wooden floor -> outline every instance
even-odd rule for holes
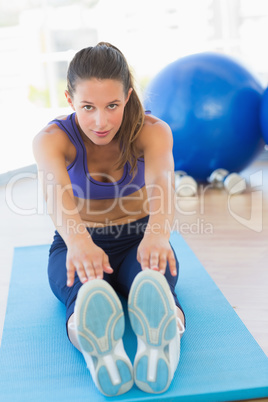
[[[180,200],[176,216],[180,223],[181,231],[185,239],[196,255],[223,293],[268,357],[268,162],[256,163],[242,173],[248,185],[246,193],[230,196],[225,191],[208,188],[200,189],[198,198],[190,200]],[[254,186],[250,187],[250,179]],[[186,212],[191,213],[187,217]],[[185,227],[181,226],[185,222]]]
[[[199,186],[197,198],[177,199],[177,208],[174,228],[179,228],[182,235],[223,293],[268,357],[268,177],[268,161],[260,161],[255,163],[242,173],[247,182],[248,187],[247,192],[240,195],[230,196],[223,190],[212,189],[208,186]],[[54,229],[49,217],[46,214],[42,196],[34,173],[25,173],[20,176],[16,176],[13,183],[0,187],[0,217],[1,221],[0,238],[0,250],[1,254],[0,269],[0,340],[2,335],[9,284],[13,252],[14,247],[50,243],[53,236]]]

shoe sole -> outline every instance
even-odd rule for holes
[[[89,368],[94,381],[99,390],[106,396],[115,396],[126,392],[133,386],[133,371],[131,363],[124,349],[122,339],[125,327],[124,315],[121,303],[117,295],[111,286],[103,280],[95,279],[84,284],[79,290],[75,307],[75,319],[78,341]]]
[[[130,291],[128,303],[128,308],[131,325],[138,339],[137,353],[134,362],[134,380],[137,386],[145,392],[154,393],[161,393],[167,390],[173,377],[173,374],[168,353],[168,346],[171,340],[176,336],[177,332],[176,306],[168,284],[164,276],[158,272],[148,269],[138,274],[134,280]]]

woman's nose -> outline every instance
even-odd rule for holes
[[[101,111],[97,111],[96,114],[96,125],[99,129],[107,127],[106,126],[107,121],[105,112]]]

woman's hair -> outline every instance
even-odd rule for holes
[[[121,51],[111,44],[104,42],[99,42],[96,46],[85,48],[76,53],[69,66],[67,74],[67,88],[71,97],[73,97],[77,82],[81,80],[94,78],[99,79],[112,79],[122,82],[126,98],[131,87],[133,90],[125,107],[121,126],[116,135],[120,145],[120,156],[118,160],[118,169],[122,168],[128,160],[131,167],[131,173],[134,174],[136,170],[138,156],[135,147],[135,141],[144,124],[144,111],[140,100],[134,88],[133,78],[126,60]]]

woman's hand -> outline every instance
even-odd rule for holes
[[[148,268],[159,271],[160,273],[165,274],[166,268],[168,262],[171,275],[176,277],[177,271],[176,266],[176,262],[173,251],[167,238],[158,234],[145,234],[143,239],[138,247],[137,258],[138,261],[141,265],[142,270]]]
[[[94,243],[90,237],[86,236],[82,236],[76,235],[72,242],[68,246],[67,256],[66,260],[67,274],[67,286],[71,287],[74,283],[75,271],[76,271],[81,282],[84,283],[89,280],[97,278],[102,280],[103,276],[103,272],[110,274],[114,271],[110,266],[108,257],[106,253],[99,247]]]

